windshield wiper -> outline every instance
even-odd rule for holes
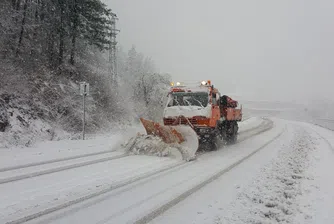
[[[198,100],[197,99],[193,99],[196,101],[200,104],[202,108],[204,108],[203,104]]]

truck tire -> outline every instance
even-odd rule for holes
[[[227,143],[230,144],[235,144],[237,141],[237,135],[235,134],[231,135],[230,134],[227,138]]]
[[[213,135],[210,140],[211,140],[210,142],[211,150],[209,151],[214,151],[218,150],[219,146],[219,137],[217,135]]]
[[[235,144],[237,142],[238,130],[238,126],[237,122],[234,122],[229,125],[231,125],[230,130],[230,131],[227,135],[227,143],[230,144]]]

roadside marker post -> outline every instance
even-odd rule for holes
[[[80,82],[80,95],[84,96],[83,97],[83,120],[82,124],[83,122],[82,138],[84,141],[85,137],[85,99],[87,95],[88,97],[89,93],[89,83],[84,82]]]

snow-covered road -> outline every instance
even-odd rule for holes
[[[31,155],[28,151],[24,151],[21,155],[7,151],[2,159],[7,166],[2,166],[2,172],[0,172],[0,199],[2,203],[0,205],[1,212],[0,217],[4,222],[16,220],[25,220],[41,213],[46,213],[87,199],[110,191],[145,177],[179,166],[185,162],[169,158],[163,158],[147,156],[128,156],[115,159],[108,159],[111,158],[120,157],[124,152],[123,150],[110,152],[110,148],[101,141],[98,145],[97,152],[90,151],[86,148],[92,148],[92,143],[87,146],[82,145],[82,155],[78,153],[77,146],[70,144],[65,148],[68,150],[62,150],[55,147],[49,147],[48,152],[43,151],[39,148],[31,150]],[[247,120],[241,130],[245,129],[247,134],[241,134],[240,141],[254,134],[249,132],[250,126],[256,133],[268,128],[261,119],[256,118]],[[23,159],[23,155],[28,158],[22,163],[17,162]],[[10,156],[13,164],[9,164]],[[103,149],[103,144],[109,151]],[[51,159],[54,155],[57,159]],[[44,160],[41,160],[42,153]],[[253,128],[258,127],[257,131]]]
[[[0,223],[72,223],[214,223],[276,222],[291,223],[334,223],[333,216],[329,214],[334,208],[334,181],[327,181],[334,177],[328,168],[333,168],[334,154],[334,132],[309,124],[273,119],[250,118],[240,125],[240,134],[238,143],[218,150],[200,155],[196,161],[184,162],[171,158],[147,156],[128,156],[111,160],[48,173],[42,175],[0,184]],[[87,157],[33,167],[0,172],[0,180],[8,178],[78,163],[91,158]],[[92,158],[104,158],[102,153]]]
[[[220,151],[208,153],[203,155],[196,161],[185,164],[184,166],[173,169],[152,177],[144,179],[138,182],[133,184],[93,199],[51,215],[50,218],[43,219],[43,222],[52,223],[72,223],[78,220],[83,220],[87,223],[132,223],[136,222],[140,223],[144,223],[155,216],[184,198],[186,195],[191,193],[203,185],[203,183],[209,182],[218,175],[221,175],[237,163],[244,159],[252,153],[260,149],[279,135],[282,131],[284,127],[280,126],[269,131],[265,137],[259,135],[244,141],[239,144]],[[88,211],[94,212],[93,217]],[[69,214],[62,218],[63,214]],[[60,219],[53,219],[56,217]]]
[[[0,184],[5,183],[11,182],[24,179],[43,175],[61,171],[89,165],[103,162],[121,158],[125,156],[124,152],[118,151],[112,152],[105,152],[100,154],[71,159],[67,158],[63,160],[57,162],[53,162],[38,164],[26,164],[30,166],[20,168],[10,167],[5,168],[0,174]]]
[[[334,166],[333,133],[315,126],[291,122],[287,122],[287,129],[280,137],[253,156],[215,181],[200,190],[149,223],[199,223],[203,224],[240,223],[334,223],[334,189],[334,176],[331,170]],[[318,131],[320,135],[314,131]]]

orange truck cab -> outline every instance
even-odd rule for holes
[[[191,126],[196,132],[200,141],[213,141],[218,137],[235,142],[238,128],[237,122],[242,120],[242,113],[241,109],[236,109],[238,102],[226,96],[222,97],[219,91],[212,85],[210,80],[207,81],[203,81],[197,85],[193,86],[187,86],[180,83],[171,83],[171,87],[168,96],[168,101],[164,110],[163,121],[165,126],[186,125]]]

